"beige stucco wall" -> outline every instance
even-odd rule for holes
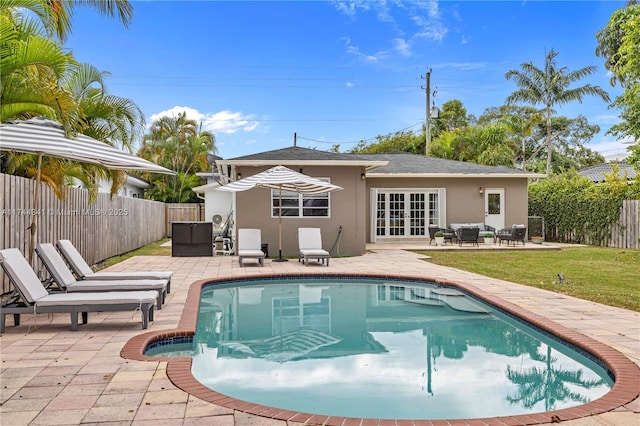
[[[367,218],[368,214],[366,184],[359,175],[365,170],[361,167],[346,166],[342,167],[335,166],[331,167],[303,166],[303,173],[309,176],[321,178],[330,178],[331,182],[345,189],[330,193],[330,218],[300,218],[282,217],[282,246],[283,256],[297,256],[297,228],[302,227],[321,227],[324,249],[329,250],[337,238],[339,227],[343,227],[340,249],[340,255],[358,255],[364,253],[367,234]],[[256,188],[250,190],[236,193],[236,228],[259,228],[262,232],[262,243],[269,243],[269,255],[273,257],[278,255],[278,217],[272,218],[270,212],[270,189]],[[263,171],[268,167],[237,167],[237,170],[244,178]],[[287,166],[299,172],[300,167]]]
[[[496,178],[482,177],[456,178],[367,178],[367,206],[370,198],[370,188],[386,189],[391,188],[404,188],[429,189],[446,188],[446,217],[442,220],[447,227],[450,223],[484,222],[485,212],[485,204],[484,195],[479,194],[479,188],[492,189],[504,188],[505,208],[505,227],[514,224],[527,224],[528,208],[527,178]],[[371,225],[371,219],[368,214],[367,221],[367,231]],[[371,240],[369,231],[367,233],[367,242]]]

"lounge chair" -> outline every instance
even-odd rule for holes
[[[112,272],[108,271],[94,272],[70,240],[62,239],[57,241],[56,246],[64,258],[78,280],[90,279],[93,280],[117,280],[160,279],[168,281],[167,288],[167,293],[170,293],[170,283],[173,271],[145,271],[123,272]]]
[[[322,248],[322,240],[320,228],[298,228],[298,244],[299,248],[298,261],[308,266],[308,259],[315,259],[323,264],[326,259],[326,265],[329,267],[330,253]]]
[[[63,259],[54,246],[50,243],[39,243],[36,248],[36,252],[49,274],[60,290],[68,293],[75,292],[94,292],[117,291],[137,291],[152,290],[157,292],[157,309],[160,310],[165,300],[167,284],[167,280],[89,280],[76,280]]]
[[[13,285],[17,295],[0,308],[0,333],[4,333],[6,315],[13,314],[14,318],[14,325],[20,325],[20,314],[56,313],[61,312],[71,314],[71,329],[75,332],[78,328],[78,313],[82,313],[82,321],[84,325],[88,322],[88,312],[105,311],[130,311],[140,310],[142,319],[142,328],[147,329],[149,321],[153,321],[153,306],[158,292],[152,291],[107,292],[91,293],[58,293],[50,294],[44,287],[27,261],[19,250],[15,248],[0,250],[0,265]]]
[[[260,266],[264,265],[265,254],[261,248],[261,229],[252,229],[242,228],[238,229],[237,252],[239,259],[239,263],[242,268],[243,264],[243,260],[249,258],[258,259]]]

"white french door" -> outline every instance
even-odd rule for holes
[[[428,225],[439,223],[440,211],[439,194],[438,190],[380,190],[375,191],[376,201],[374,215],[374,231],[373,240],[387,238],[425,238],[428,234]]]

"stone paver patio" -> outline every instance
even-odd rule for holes
[[[432,264],[424,260],[424,256],[392,247],[384,249],[379,248],[359,257],[332,259],[330,269],[319,266],[304,266],[295,261],[278,263],[266,259],[264,268],[248,261],[242,269],[234,256],[186,258],[138,256],[114,266],[110,270],[173,270],[172,290],[163,309],[155,312],[155,320],[147,330],[142,330],[138,313],[108,312],[90,314],[89,323],[76,332],[70,331],[69,314],[23,316],[21,325],[15,328],[9,317],[6,333],[0,336],[1,373],[0,378],[0,425],[63,425],[86,424],[117,425],[219,425],[240,426],[247,425],[276,426],[295,425],[299,423],[266,418],[211,404],[184,392],[173,385],[166,373],[167,362],[136,361],[122,358],[120,352],[129,340],[146,332],[175,329],[180,321],[190,285],[195,281],[210,278],[262,274],[332,272],[350,274],[403,274],[468,283],[491,295],[502,299],[614,348],[636,364],[640,366],[640,313],[606,306]],[[600,415],[562,422],[567,425],[640,425],[640,398],[622,407]],[[395,421],[381,421],[379,425],[396,424]],[[475,424],[459,421],[450,424]],[[414,422],[397,422],[408,426]]]

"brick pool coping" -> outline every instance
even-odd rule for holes
[[[342,426],[359,425],[363,426],[376,425],[381,426],[389,424],[422,426],[433,425],[536,425],[578,419],[608,412],[624,406],[637,399],[640,394],[640,368],[618,351],[581,333],[561,325],[464,282],[401,274],[350,274],[329,272],[309,274],[265,274],[215,278],[198,280],[191,284],[177,329],[153,331],[138,335],[127,342],[120,353],[123,358],[141,361],[167,361],[167,376],[176,387],[202,400],[224,407],[263,417],[312,425]],[[274,408],[233,398],[205,387],[191,373],[192,358],[188,357],[165,358],[144,355],[144,351],[149,344],[160,339],[194,336],[195,332],[202,287],[237,281],[296,278],[352,278],[401,279],[434,283],[439,285],[457,288],[474,296],[507,313],[523,319],[542,330],[552,334],[599,359],[613,375],[615,381],[611,390],[600,398],[579,406],[541,413],[485,418],[442,420],[391,420],[367,418],[334,417]]]

